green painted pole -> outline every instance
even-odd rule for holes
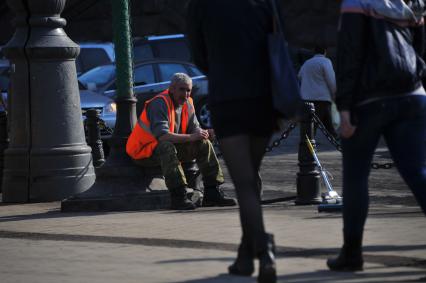
[[[118,97],[129,97],[133,96],[132,85],[133,85],[132,78],[132,57],[130,28],[129,5],[128,0],[111,0],[113,24],[113,40],[115,47],[117,78],[117,91]]]
[[[116,64],[116,76],[117,96],[116,100],[117,108],[117,116],[116,123],[113,135],[109,143],[111,148],[110,155],[105,165],[116,166],[120,164],[128,164],[129,158],[125,151],[125,146],[128,138],[136,122],[136,100],[133,94],[133,77],[132,54],[132,47],[130,27],[130,21],[129,0],[111,0],[113,24],[113,40],[115,48]]]

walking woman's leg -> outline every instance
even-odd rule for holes
[[[255,169],[258,173],[257,178],[257,194],[260,200],[261,200],[262,180],[261,181],[260,171],[261,163],[265,153],[266,146],[267,146],[270,139],[270,137],[266,137],[255,136],[251,137],[251,154],[253,162]]]
[[[353,136],[349,138],[342,138],[343,160],[343,234],[344,242],[342,250],[337,258],[329,259],[327,263],[330,269],[335,270],[345,270],[349,271],[362,270],[363,266],[362,253],[362,240],[364,227],[368,212],[369,201],[368,190],[368,180],[372,158],[380,137],[381,132],[380,123],[380,112],[373,108],[367,108],[362,114],[362,119],[359,123]]]
[[[397,106],[401,108],[399,117],[385,129],[384,135],[393,159],[402,177],[412,191],[424,213],[426,214],[426,96],[413,96],[401,100],[401,103]]]
[[[229,267],[230,274],[251,275],[254,267],[252,260],[255,256],[259,258],[259,282],[276,282],[276,275],[274,255],[274,247],[272,235],[266,234],[264,226],[262,211],[259,194],[259,179],[258,172],[265,150],[268,138],[256,138],[246,135],[240,135],[221,139],[220,142],[221,150],[230,174],[236,189],[237,196],[240,207],[240,217],[243,235],[237,258],[234,264]]]
[[[234,184],[240,209],[240,218],[244,237],[248,237],[253,241],[257,235],[264,234],[265,232],[262,211],[259,199],[257,195],[258,189],[258,173],[251,154],[251,140],[249,135],[239,135],[230,137],[224,138],[219,141],[221,150],[230,175]]]

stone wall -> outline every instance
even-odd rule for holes
[[[335,44],[336,30],[340,0],[281,0],[285,17],[287,35],[291,44],[302,47],[308,47],[318,44],[331,47]],[[133,36],[142,36],[152,34],[185,33],[185,11],[188,0],[131,0],[132,22]],[[63,16],[69,22],[65,30],[74,41],[111,41],[111,13],[109,0],[68,0]],[[6,4],[6,0],[0,0],[0,45],[6,43],[13,33],[13,28],[10,23],[13,17]]]

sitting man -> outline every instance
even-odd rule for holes
[[[144,109],[127,142],[126,149],[129,156],[140,166],[151,166],[160,165],[165,179],[166,185],[170,192],[172,209],[181,210],[195,209],[195,205],[187,198],[186,190],[188,185],[180,161],[189,161],[195,158],[202,175],[204,187],[204,193],[203,206],[232,206],[237,204],[233,198],[227,198],[219,187],[224,181],[221,168],[209,138],[210,132],[201,128],[196,117],[193,102],[190,96],[192,89],[192,79],[184,73],[175,73],[172,78],[169,89],[164,91],[145,103]]]

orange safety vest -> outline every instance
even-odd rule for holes
[[[166,90],[147,101],[145,103],[144,109],[139,118],[131,134],[128,139],[126,146],[126,153],[132,158],[137,160],[151,157],[155,148],[158,144],[158,141],[152,133],[150,127],[150,122],[146,110],[149,103],[156,99],[163,99],[166,104],[168,110],[169,132],[173,134],[175,127],[175,108],[172,99],[169,95],[168,88]],[[187,132],[189,117],[194,114],[194,107],[192,98],[189,98],[186,103],[182,106],[181,123],[182,134],[186,134]]]

